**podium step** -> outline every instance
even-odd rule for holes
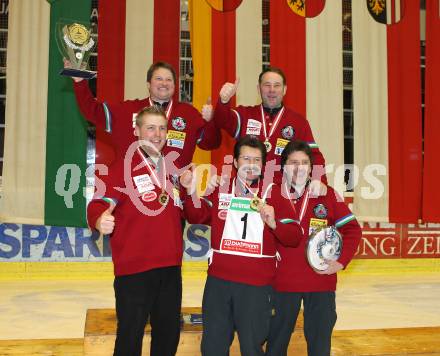
[[[114,309],[87,309],[84,337],[84,356],[105,356],[112,355],[116,333],[116,314]],[[191,316],[198,317],[201,313],[201,307],[187,307],[182,309],[182,318],[183,322],[177,356],[194,356],[200,354],[200,345],[202,333],[202,325],[198,323],[191,323]],[[146,325],[143,343],[143,355],[149,355],[150,343],[150,324]],[[240,356],[238,339],[236,335],[231,350],[231,356]],[[302,315],[300,315],[297,324],[297,329],[302,329]]]
[[[383,356],[400,355],[408,355],[419,356],[423,355],[440,356],[440,327],[417,327],[415,328],[375,329],[361,330],[334,330],[332,340],[332,355],[336,356],[359,355]],[[84,356],[112,356],[116,334],[116,315],[114,309],[88,309],[86,318],[84,338]],[[197,319],[201,314],[201,308],[195,307],[188,308],[182,308],[182,315],[183,323],[177,356],[193,356],[200,355],[200,345],[202,333],[202,324],[191,322],[191,316]],[[289,356],[296,356],[307,355],[305,339],[303,333],[303,320],[302,313],[300,313],[295,331],[292,336],[288,352]],[[150,325],[146,326],[143,342],[143,355],[148,356],[150,347]],[[230,351],[230,356],[240,356],[238,339],[236,335]]]

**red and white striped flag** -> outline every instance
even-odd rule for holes
[[[284,100],[285,104],[306,117],[309,121],[312,128],[315,140],[324,156],[327,164],[329,181],[340,192],[343,188],[343,162],[344,158],[343,107],[342,38],[342,1],[308,0],[275,0],[270,2],[270,55],[271,65],[279,67],[285,71],[287,78],[287,93]]]
[[[354,163],[359,169],[359,181],[355,188],[354,210],[361,220],[415,223],[421,217],[422,161],[420,50],[420,18],[418,1],[394,1],[391,5],[383,1],[352,1],[353,52],[354,145]],[[390,13],[391,8],[391,19],[397,19],[396,14],[400,12],[400,21],[391,25],[383,24],[379,17],[381,11]]]

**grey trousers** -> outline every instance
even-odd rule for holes
[[[274,298],[275,314],[272,319],[267,348],[266,356],[286,356],[291,335],[294,330],[296,322],[301,306],[301,300],[304,305],[304,333],[307,343],[308,356],[330,356],[331,342],[331,335],[337,318],[334,292],[320,292],[298,293],[278,292],[274,291]]]
[[[228,281],[208,276],[205,287],[202,306],[203,314],[203,332],[201,350],[203,356],[227,356],[234,337],[234,331],[237,331],[242,356],[263,356],[264,352],[262,347],[268,336],[272,311],[272,295],[273,291],[271,286],[255,286]]]

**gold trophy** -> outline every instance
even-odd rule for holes
[[[97,73],[93,71],[87,70],[90,55],[95,47],[96,43],[92,36],[92,32],[91,28],[83,23],[65,20],[57,22],[57,44],[60,52],[70,63],[70,68],[63,68],[59,74],[72,77],[78,77],[86,79],[91,79],[95,77]]]

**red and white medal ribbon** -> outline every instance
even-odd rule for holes
[[[167,109],[165,111],[166,116],[169,121],[173,105],[173,99],[170,99],[170,100],[168,104]],[[149,100],[150,106],[151,106],[155,105],[153,101],[152,101],[150,97]]]
[[[251,188],[247,184],[246,182],[239,177],[237,177],[239,181],[244,187],[246,189],[252,194],[254,198],[257,197],[258,197],[259,189],[259,179],[258,182],[257,187],[255,192],[252,192]],[[233,186],[233,193],[235,196],[235,181],[234,179]]]
[[[264,110],[262,105],[260,105],[261,114],[265,139],[265,142],[268,142],[273,133],[278,125],[281,118],[283,114],[285,109],[284,106],[282,107],[278,113],[275,118],[272,126],[269,131],[269,134],[267,134],[267,128]]]
[[[155,184],[160,188],[161,188],[163,193],[166,189],[166,168],[164,163],[163,165],[163,176],[164,188],[162,185],[155,171],[151,166],[144,154],[142,153],[141,148],[137,147],[137,152],[146,166],[149,172],[154,184]]]
[[[309,187],[307,187],[302,202],[299,215],[297,220],[301,223],[307,209],[308,204],[310,195],[310,191]],[[291,196],[290,189],[287,188],[287,184],[283,184],[284,187],[290,203],[293,209],[295,214],[297,214],[297,211],[294,204],[292,202],[293,198]]]

